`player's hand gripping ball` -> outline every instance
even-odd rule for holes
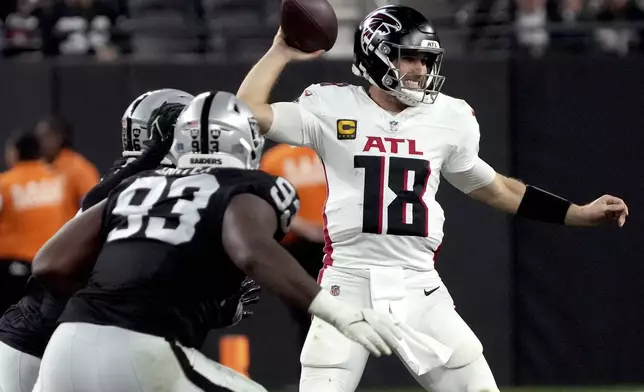
[[[336,15],[332,7],[327,0],[283,0],[281,6],[281,28],[284,34],[287,45],[303,52],[310,53],[322,50],[328,51],[333,47],[336,41],[338,32],[338,23]]]

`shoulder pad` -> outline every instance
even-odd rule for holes
[[[317,83],[307,87],[295,101],[314,113],[318,113],[325,110],[324,108],[332,110],[350,100],[349,96],[353,94],[354,92],[349,83]]]
[[[473,108],[464,100],[460,99],[456,99],[455,102],[454,106],[455,110],[459,112],[460,114],[475,117],[475,112]]]
[[[476,135],[477,138],[479,134],[479,126],[473,108],[464,100],[451,98],[452,101],[450,105],[450,116],[453,126],[458,130],[463,132],[467,135]]]
[[[439,97],[434,105],[438,104],[444,110],[451,115],[463,115],[467,114],[470,117],[474,115],[474,111],[472,108],[465,100],[457,98],[441,93]]]
[[[256,170],[241,170],[235,169],[225,173],[224,181],[230,189],[234,189],[233,193],[251,193],[267,201],[274,209],[278,218],[278,231],[276,234],[276,239],[280,239],[288,231],[291,221],[298,211],[300,203],[295,187],[282,177],[274,176],[262,171]],[[220,171],[218,176],[224,173]]]

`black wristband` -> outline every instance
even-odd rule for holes
[[[573,203],[563,198],[533,186],[527,185],[526,190],[516,214],[518,216],[534,220],[563,225],[569,208]]]

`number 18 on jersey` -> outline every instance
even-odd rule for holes
[[[354,156],[354,168],[364,168],[363,220],[362,224],[364,233],[428,237],[428,209],[423,199],[429,177],[431,173],[430,165],[427,160],[410,158],[362,155]],[[385,206],[385,193],[388,189],[395,194],[395,199]],[[383,218],[386,209],[387,229],[383,231]],[[389,179],[385,185],[385,178]]]

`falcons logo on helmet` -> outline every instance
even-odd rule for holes
[[[368,54],[368,50],[371,43],[376,36],[381,34],[385,35],[402,30],[402,24],[398,19],[386,11],[380,10],[382,11],[377,11],[364,20],[363,24],[362,45],[362,49],[365,54]]]

